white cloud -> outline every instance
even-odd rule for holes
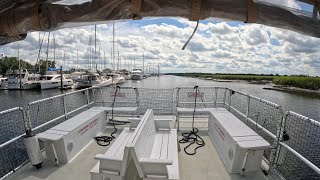
[[[122,61],[122,65],[126,67],[135,59],[136,67],[142,67],[142,56],[144,52],[146,63],[153,66],[160,64],[163,72],[195,72],[260,73],[299,74],[303,73],[313,75],[320,75],[319,67],[320,65],[319,58],[320,40],[318,39],[299,34],[291,31],[254,24],[241,24],[238,26],[232,26],[224,22],[217,23],[211,22],[205,24],[200,23],[198,31],[194,36],[185,50],[181,50],[182,47],[192,33],[195,23],[181,18],[177,20],[177,24],[150,24],[140,26],[138,21],[124,22],[116,23],[115,52],[115,58],[117,61],[118,50]],[[56,38],[56,58],[59,65],[63,65],[67,68],[76,66],[77,49],[79,54],[79,60],[80,66],[84,68],[88,66],[90,54],[92,55],[94,47],[93,38],[94,37],[93,26],[77,28],[64,29],[53,32]],[[105,24],[103,25],[98,25],[97,42],[97,48],[98,56],[96,61],[99,63],[105,53],[108,63],[107,67],[112,67],[114,62],[111,60],[112,36],[112,24]],[[20,46],[20,56],[25,59],[31,62],[35,62],[38,51],[38,33],[30,33],[25,41],[19,42]],[[17,56],[17,43],[13,43],[0,47],[0,52],[10,56]],[[41,58],[45,59],[46,43],[44,43],[41,54]],[[50,46],[49,59],[53,59],[52,48]],[[65,50],[65,63],[63,60]]]

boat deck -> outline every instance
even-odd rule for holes
[[[200,130],[199,134],[204,140],[206,145],[202,148],[198,149],[196,155],[190,156],[184,153],[183,148],[188,144],[180,144],[181,150],[179,153],[180,180],[241,180],[248,179],[252,180],[275,179],[279,179],[274,175],[270,174],[266,177],[262,171],[249,173],[245,173],[244,177],[237,174],[229,174],[222,161],[219,155],[206,132],[207,128],[207,121],[204,119],[199,119],[195,125]],[[110,146],[104,147],[100,146],[93,140],[78,156],[69,163],[64,165],[55,166],[52,162],[46,161],[43,163],[42,168],[38,170],[29,164],[26,165],[8,178],[12,180],[41,180],[45,179],[52,180],[70,180],[74,179],[81,180],[90,180],[90,171],[97,162],[93,157],[97,154],[104,154]],[[181,130],[178,135],[178,138],[181,139],[181,133],[190,128],[191,123],[185,122],[187,123],[181,123]],[[108,127],[104,134],[109,135],[113,131],[113,127]],[[116,137],[120,134],[123,126],[117,126],[118,130]],[[125,179],[132,180],[138,180],[138,174],[135,178],[131,176]],[[129,165],[129,169],[133,170],[134,166]],[[171,126],[175,125],[173,122]]]

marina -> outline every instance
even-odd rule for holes
[[[5,0],[0,3],[0,180],[183,180],[320,180],[320,63],[319,59],[320,39],[320,0],[240,0],[236,1],[216,0],[192,0],[188,1],[148,0],[119,1],[115,0],[57,0],[53,1]]]

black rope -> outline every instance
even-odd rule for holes
[[[115,91],[113,101],[111,105],[111,119],[108,120],[111,121],[113,125],[114,129],[114,130],[111,134],[110,136],[98,136],[94,137],[94,140],[96,140],[97,144],[101,146],[106,146],[110,145],[111,141],[116,138],[115,137],[114,135],[117,131],[117,129],[115,125],[114,116],[114,106],[118,90],[119,92],[121,87],[117,86]]]
[[[179,143],[188,143],[189,141],[189,144],[184,148],[184,152],[189,155],[195,155],[197,149],[205,146],[205,142],[204,141],[197,133],[199,132],[198,128],[195,128],[194,125],[194,121],[196,108],[197,100],[198,90],[199,92],[198,87],[199,86],[195,86],[194,88],[196,93],[195,95],[194,108],[192,119],[192,131],[191,131],[188,133],[182,133],[183,138],[180,141],[179,139]],[[187,150],[192,144],[197,144],[197,146],[192,153],[187,152]]]

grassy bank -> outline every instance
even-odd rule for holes
[[[246,74],[220,74],[196,73],[176,73],[171,75],[184,76],[192,77],[205,78],[219,79],[226,80],[237,80],[254,81],[272,81],[274,77],[273,75],[264,75]]]
[[[320,88],[320,77],[298,76],[289,76],[271,75],[267,75],[245,74],[219,74],[199,73],[172,73],[172,75],[183,76],[202,78],[208,78],[226,80],[233,80],[254,81],[269,81],[277,85],[293,87],[302,88],[302,89],[319,90]]]
[[[306,89],[315,90],[319,90],[320,88],[320,78],[314,77],[307,77],[289,76],[278,76],[280,77],[275,77],[272,82],[277,85],[281,85],[285,86],[296,87]]]

